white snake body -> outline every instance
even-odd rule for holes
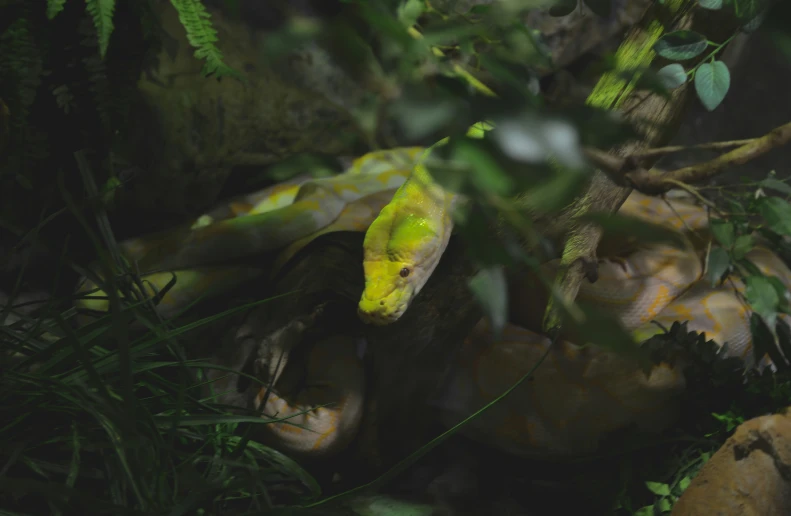
[[[570,457],[590,454],[596,451],[602,438],[611,432],[632,424],[645,431],[662,431],[674,422],[678,404],[677,396],[684,392],[686,382],[682,373],[684,361],[680,359],[673,364],[659,363],[647,377],[635,361],[598,346],[580,346],[560,340],[551,350],[546,360],[535,372],[532,379],[461,430],[464,434],[517,455],[537,457]],[[507,325],[502,340],[494,342],[483,319],[466,340],[454,374],[441,398],[435,402],[446,425],[454,425],[494,399],[530,370],[546,352],[550,342],[547,337],[513,324]],[[688,331],[705,332],[706,337],[721,345],[727,342],[726,355],[744,358],[748,366],[753,366],[749,313],[743,299],[744,285],[739,279],[712,288],[708,279],[699,278],[677,296],[659,309],[652,319],[668,328],[676,321],[688,321]],[[765,273],[777,276],[787,285],[791,284],[791,271],[770,251],[758,247],[746,256]],[[663,331],[649,320],[634,327],[637,318],[621,317],[621,321],[633,334],[637,343]],[[648,281],[642,284],[647,290],[657,292],[664,285]],[[590,300],[598,281],[585,290]],[[762,365],[769,365],[769,359],[765,357]],[[781,315],[788,322],[791,318]]]
[[[331,455],[346,448],[355,436],[363,417],[365,380],[363,366],[356,353],[356,343],[347,337],[336,335],[315,343],[304,364],[304,386],[300,385],[301,378],[295,378],[295,367],[287,368],[275,378],[276,388],[269,392],[263,412],[270,417],[289,418],[286,422],[278,422],[265,425],[265,434],[271,444],[293,454],[311,458]],[[255,395],[254,408],[258,411],[266,393],[266,389],[259,389]]]
[[[316,232],[335,221],[348,205],[375,193],[397,189],[409,175],[418,155],[424,149],[416,148],[405,148],[391,151],[381,151],[367,158],[376,162],[364,169],[359,159],[347,173],[330,177],[302,182],[297,181],[279,195],[278,202],[270,203],[265,192],[260,195],[264,198],[247,213],[206,224],[191,225],[194,229],[181,228],[122,242],[119,246],[128,260],[138,262],[145,271],[154,267],[165,269],[184,269],[277,249]],[[380,163],[390,163],[387,168]]]
[[[422,149],[414,148],[374,153],[357,160],[350,171],[334,178],[294,182],[211,212],[192,230],[179,230],[125,242],[122,248],[129,259],[145,264],[144,271],[164,270],[144,276],[161,287],[172,277],[168,269],[174,270],[180,281],[157,308],[166,316],[173,314],[189,300],[209,290],[227,288],[262,274],[255,268],[206,266],[219,259],[258,252],[280,248],[276,269],[313,238],[330,231],[364,231],[409,175]],[[470,436],[516,454],[528,456],[571,456],[595,452],[605,434],[631,424],[656,431],[673,423],[678,395],[684,391],[683,361],[658,364],[647,377],[635,361],[595,345],[581,346],[560,340],[531,380],[462,430]],[[617,317],[638,343],[662,330],[652,320],[669,327],[674,321],[688,321],[690,331],[705,331],[708,338],[727,345],[728,354],[750,359],[752,344],[748,311],[742,298],[745,285],[735,278],[713,288],[703,274],[708,216],[704,209],[685,199],[661,200],[633,193],[620,211],[666,225],[683,235],[681,248],[665,244],[632,246],[626,252],[600,256],[598,282],[583,285],[579,296]],[[271,362],[282,349],[260,346],[258,373],[274,384],[262,412],[270,417],[290,417],[289,422],[260,425],[270,442],[284,451],[310,457],[329,455],[343,449],[353,439],[362,418],[364,395],[364,370],[350,337],[332,336],[315,344],[301,360],[288,350],[284,369],[272,370]],[[500,341],[494,342],[483,320],[465,341],[452,376],[440,398],[433,401],[445,425],[457,423],[499,395],[527,372],[547,350],[549,339],[527,328],[519,312],[532,312],[532,290],[514,282],[515,299],[526,299],[512,307],[512,320]],[[791,287],[791,272],[773,252],[758,247],[747,256],[766,274],[775,275]],[[263,390],[253,385],[245,403],[251,408],[260,408]],[[254,329],[242,328],[237,334],[237,341],[257,338]],[[303,386],[299,374],[288,367],[302,363],[306,382]],[[83,302],[83,306],[106,310],[106,304]],[[215,222],[214,217],[234,217]]]
[[[647,377],[634,360],[597,346],[581,346],[561,340],[551,349],[545,362],[536,370],[531,380],[461,430],[468,436],[517,455],[535,457],[573,457],[596,452],[603,436],[632,424],[644,431],[662,431],[674,422],[680,396],[687,384],[682,373],[685,361],[658,364]],[[749,309],[744,299],[745,284],[734,276],[715,288],[702,276],[705,253],[689,242],[685,248],[656,244],[641,247],[627,256],[599,258],[599,280],[582,286],[578,299],[595,303],[617,317],[638,344],[663,331],[658,323],[668,329],[674,321],[687,322],[688,331],[704,332],[707,338],[726,346],[726,355],[744,359],[747,367],[772,365],[767,355],[756,365],[753,356]],[[486,321],[482,320],[464,343],[457,367],[440,399],[433,402],[446,426],[454,425],[501,394],[541,360],[551,342],[547,337],[513,324],[508,324],[500,341],[494,341]],[[679,231],[703,232],[708,224],[705,210],[689,202],[672,200],[669,204],[634,192],[623,206],[622,213],[663,223]],[[745,256],[765,274],[777,277],[787,288],[791,286],[791,271],[774,252],[758,246]],[[789,323],[791,316],[777,315]]]

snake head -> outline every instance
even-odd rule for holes
[[[385,325],[396,321],[402,316],[415,296],[419,293],[435,268],[447,244],[450,231],[444,224],[437,224],[435,220],[422,214],[419,210],[405,209],[398,203],[392,203],[384,207],[367,231],[364,243],[364,264],[365,288],[358,305],[358,315],[366,324]]]

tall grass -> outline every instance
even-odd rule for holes
[[[18,301],[27,265],[23,266],[0,311],[0,371],[0,509],[6,514],[207,514],[238,513],[250,510],[266,512],[276,506],[312,502],[321,494],[317,482],[291,459],[252,438],[256,426],[272,421],[255,414],[239,415],[239,410],[217,403],[206,388],[205,368],[218,366],[199,360],[188,360],[183,350],[189,332],[266,302],[261,300],[181,325],[160,320],[153,309],[157,299],[145,298],[140,280],[120,253],[84,157],[76,155],[88,196],[77,202],[62,188],[68,208],[89,235],[100,258],[99,275],[61,255],[58,271],[68,267],[96,282],[108,296],[110,312],[86,324],[77,324],[73,298]],[[19,237],[36,241],[40,227]]]

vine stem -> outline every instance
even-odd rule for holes
[[[371,490],[381,487],[399,475],[423,456],[435,448],[449,437],[505,398],[532,376],[535,371],[547,358],[557,341],[559,332],[555,332],[544,353],[534,365],[518,380],[511,386],[497,397],[463,420],[433,439],[398,463],[373,481],[313,503],[302,506],[304,508],[310,508],[325,504],[331,501],[367,490]]]

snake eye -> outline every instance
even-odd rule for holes
[[[410,273],[410,269],[406,268],[402,268],[400,271],[400,275],[402,278],[406,278]]]

